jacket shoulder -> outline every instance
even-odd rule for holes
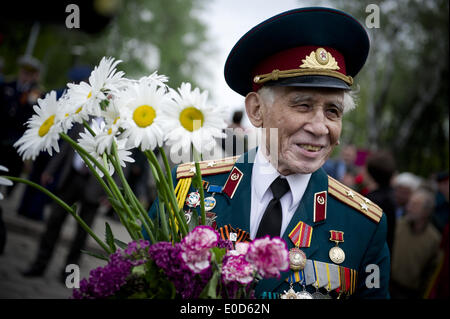
[[[380,221],[383,214],[382,209],[377,205],[365,197],[328,175],[328,193],[335,198],[341,202],[351,207],[357,211],[373,221],[378,224]]]
[[[206,160],[199,162],[201,172],[202,176],[213,175],[225,173],[231,171],[235,163],[240,156],[236,156],[228,157],[222,159],[214,160]],[[193,177],[195,173],[195,163],[193,162],[181,164],[177,167],[176,172],[176,179]]]

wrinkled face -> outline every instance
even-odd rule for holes
[[[284,175],[296,173],[312,173],[321,167],[328,158],[339,139],[342,125],[344,91],[336,89],[302,88],[287,87],[274,87],[274,100],[272,104],[264,102],[261,109],[262,115],[262,128],[278,128],[278,171]],[[266,137],[266,147],[270,152],[270,133]]]

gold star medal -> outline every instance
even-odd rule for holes
[[[345,254],[343,250],[337,245],[341,242],[344,242],[343,236],[344,232],[340,231],[330,230],[330,241],[334,241],[336,244],[336,246],[331,248],[329,252],[329,256],[332,261],[336,264],[341,264],[345,259]]]

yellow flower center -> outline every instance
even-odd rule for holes
[[[38,133],[40,137],[42,137],[46,135],[54,123],[55,115],[52,115],[46,119],[43,123],[39,129]]]
[[[69,117],[69,113],[67,113],[66,112],[65,117]]]
[[[83,106],[80,106],[76,111],[75,113],[78,114],[80,111],[81,113],[82,107]]]
[[[109,134],[107,135],[111,135],[112,134],[112,130],[113,129],[109,128],[107,133]]]
[[[113,123],[114,124],[118,123],[117,122],[120,118],[121,117],[116,117]]]
[[[203,113],[198,109],[194,107],[186,107],[180,114],[179,119],[182,126],[187,130],[191,132],[200,128],[203,126],[204,118]]]
[[[138,107],[134,111],[133,115],[133,119],[137,126],[144,128],[152,124],[156,116],[156,112],[153,107],[152,107],[148,105],[142,105]]]
[[[88,99],[92,97],[92,91],[90,91],[87,97]]]

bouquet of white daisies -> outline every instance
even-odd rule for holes
[[[216,138],[224,138],[225,119],[228,111],[223,107],[209,105],[207,92],[201,92],[198,88],[192,89],[190,83],[183,83],[176,91],[166,85],[168,78],[155,72],[148,76],[135,80],[126,78],[124,72],[115,70],[121,61],[104,57],[91,73],[88,83],[84,82],[67,84],[67,89],[61,98],[56,99],[56,92],[52,91],[34,105],[35,114],[28,120],[26,133],[14,144],[23,160],[34,159],[42,150],[52,155],[53,151],[59,152],[58,142],[62,139],[73,147],[104,189],[112,206],[133,240],[142,239],[144,229],[152,243],[163,240],[179,242],[189,231],[182,209],[178,206],[173,185],[171,171],[163,147],[164,143],[169,146],[171,155],[181,152],[193,152],[198,174],[195,177],[196,183],[201,184],[201,175],[198,163],[203,152],[208,152],[215,146]],[[156,225],[130,188],[123,172],[127,162],[134,162],[130,151],[136,147],[146,155],[154,178],[156,182],[159,201],[160,225]],[[63,201],[57,196],[39,185],[25,179],[11,176],[3,176],[11,181],[22,182],[37,188],[48,195],[71,214],[108,254],[114,253],[114,247],[109,236],[103,242],[77,215],[76,208]],[[75,123],[82,123],[85,129],[76,141],[67,134]],[[162,168],[154,152],[158,147],[164,163]],[[204,203],[201,199],[201,222],[205,223]],[[115,172],[123,186],[119,188],[112,176]],[[199,187],[200,195],[203,196],[203,188]]]

